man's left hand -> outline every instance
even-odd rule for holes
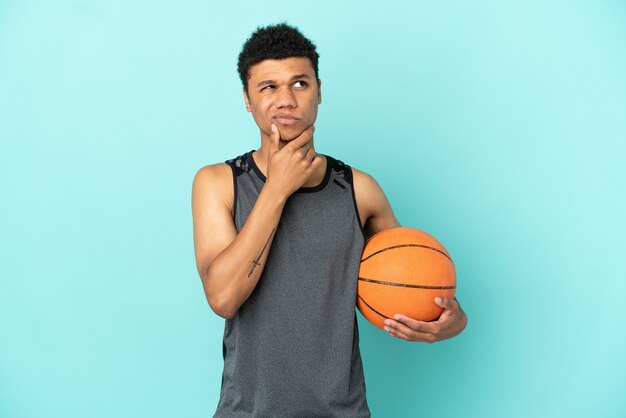
[[[445,309],[437,320],[428,322],[416,320],[405,315],[401,314],[395,314],[393,318],[385,319],[385,331],[388,331],[391,336],[409,341],[431,343],[451,338],[461,333],[467,325],[467,318],[456,299],[439,298],[437,297],[434,302]]]

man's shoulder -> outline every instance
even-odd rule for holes
[[[226,162],[216,162],[218,163],[209,164],[202,167],[198,169],[195,175],[195,179],[202,181],[215,181],[225,177],[230,174],[231,169]]]
[[[233,177],[231,165],[225,161],[206,165],[197,170],[193,180],[193,189],[209,193],[213,195],[221,195],[227,198],[234,193],[232,190]]]
[[[355,187],[366,188],[372,187],[376,181],[371,175],[364,171],[353,166],[351,166],[351,169],[353,177],[353,182],[355,183]]]
[[[192,185],[192,199],[194,206],[207,205],[211,208],[223,207],[232,214],[234,206],[233,202],[234,196],[232,171],[228,164],[224,162],[219,162],[201,167],[195,174]]]
[[[373,199],[378,199],[383,192],[381,187],[374,177],[368,173],[359,169],[352,167],[353,182],[357,203],[364,204],[369,204]]]
[[[248,167],[248,159],[246,158],[249,152],[246,152],[231,158],[229,158],[224,161],[214,163],[203,166],[197,171],[196,176],[204,180],[218,181],[227,179],[232,181],[232,176],[231,174],[233,169],[246,171]]]

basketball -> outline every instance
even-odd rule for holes
[[[456,275],[454,265],[449,254],[442,244],[432,236],[418,229],[406,227],[397,227],[378,232],[367,240],[361,258],[358,281],[357,298],[357,308],[366,319],[380,329],[384,329],[384,319],[393,318],[393,314],[402,314],[417,320],[424,321],[436,320],[444,310],[433,302],[436,296],[453,299],[456,288]]]

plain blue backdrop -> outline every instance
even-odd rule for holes
[[[216,408],[221,380],[223,320],[209,310],[195,266],[192,237],[191,182],[197,169],[260,146],[258,129],[245,109],[235,63],[242,44],[257,26],[285,21],[298,27],[319,47],[323,98],[316,126],[316,148],[373,175],[384,189],[401,223],[433,233],[450,251],[457,267],[458,297],[470,320],[466,331],[456,338],[434,344],[410,343],[392,338],[358,316],[368,399],[374,417],[626,417],[626,313],[624,272],[626,117],[626,4],[621,1],[462,1],[256,2],[69,0],[51,2],[1,0],[0,5],[0,417],[88,417],[209,417]]]

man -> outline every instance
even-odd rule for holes
[[[318,55],[314,45],[296,29],[284,23],[259,29],[243,45],[238,64],[245,105],[260,129],[261,146],[228,161],[203,167],[197,172],[193,182],[192,203],[196,263],[210,308],[226,319],[223,341],[224,366],[220,398],[215,417],[369,417],[359,345],[355,306],[359,262],[365,240],[378,231],[400,226],[381,188],[371,176],[327,155],[317,153],[314,147],[314,124],[321,99],[321,81],[318,75]],[[453,337],[463,330],[467,320],[457,300],[435,301],[445,309],[438,321],[420,322],[399,314],[387,320],[387,330],[391,336],[411,341],[434,342]]]

